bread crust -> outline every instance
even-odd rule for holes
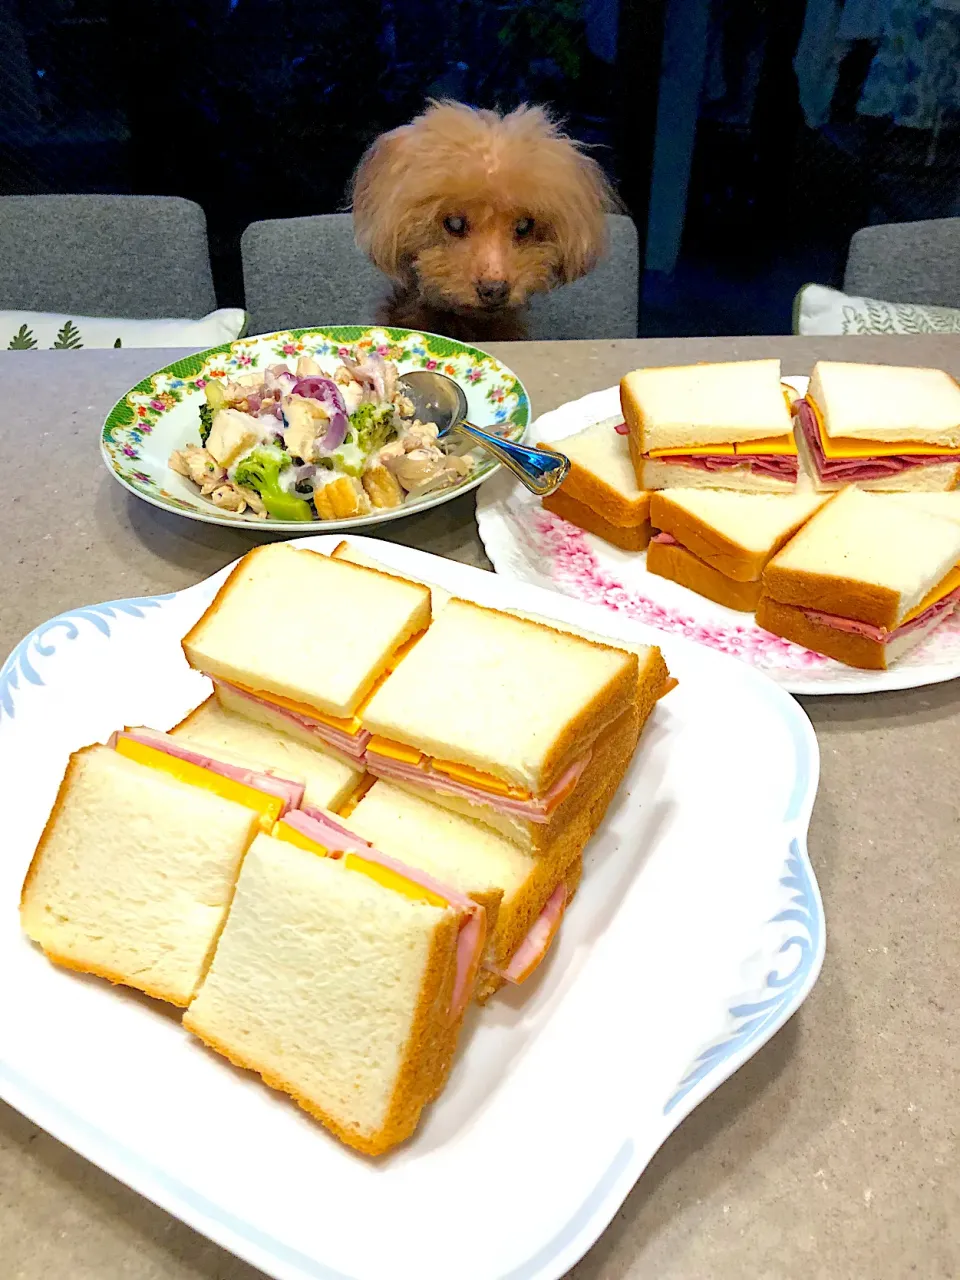
[[[560,489],[551,497],[561,495],[592,510],[600,520],[612,525],[622,527],[634,527],[649,520],[650,494],[642,492],[632,499],[626,497],[615,488],[598,477],[581,464],[571,459],[569,472]],[[562,454],[562,440],[558,448],[541,442],[536,447],[558,454]]]
[[[673,581],[717,603],[738,611],[750,613],[754,611],[761,594],[761,581],[737,581],[705,562],[685,547],[677,544],[666,544],[653,540],[648,548],[646,566],[649,572]]]
[[[883,643],[865,636],[841,631],[812,619],[800,608],[777,601],[764,593],[757,604],[756,623],[769,632],[852,667],[871,670],[887,670],[886,647]]]
[[[837,575],[823,574],[781,566],[774,557],[762,574],[763,595],[781,604],[838,615],[893,630],[897,627],[900,608],[900,593],[882,585],[857,581]]]
[[[447,1016],[456,970],[456,946],[459,929],[459,912],[445,912],[435,928],[413,1024],[383,1124],[375,1133],[362,1134],[341,1124],[312,1099],[299,1092],[297,1086],[279,1074],[263,1069],[232,1045],[226,1044],[194,1022],[188,1009],[183,1018],[183,1026],[204,1043],[236,1066],[256,1072],[268,1086],[289,1095],[305,1111],[319,1121],[342,1142],[365,1155],[377,1156],[410,1137],[417,1126],[423,1107],[441,1091],[451,1067],[462,1016],[451,1022]]]
[[[544,508],[584,530],[595,535],[624,550],[631,551],[641,551],[647,546],[652,532],[651,523],[646,518],[635,524],[614,523],[604,517],[593,507],[565,492],[565,486],[553,494],[540,499]]]

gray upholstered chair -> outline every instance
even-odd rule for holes
[[[844,291],[849,294],[869,297],[891,302],[949,306],[960,306],[960,217],[865,227],[851,238],[844,279]]]
[[[350,214],[327,215],[257,222],[245,228],[241,243],[246,303],[252,333],[315,324],[374,324],[378,306],[390,288],[388,281],[355,245]],[[636,337],[637,327],[639,260],[636,228],[628,217],[609,217],[609,252],[588,277],[534,299],[530,311],[530,337],[547,339]]]
[[[182,198],[105,195],[42,195],[0,197],[0,308],[131,318],[198,318],[216,308],[204,213],[199,206]]]

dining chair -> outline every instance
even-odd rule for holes
[[[0,197],[0,308],[126,318],[200,318],[216,308],[204,212],[196,203],[177,197],[118,195],[33,195]]]
[[[856,232],[850,242],[844,280],[844,293],[899,303],[913,303],[940,306],[960,307],[960,217],[868,226]]]
[[[245,295],[251,333],[322,324],[375,324],[379,305],[389,289],[389,282],[355,244],[351,215],[345,213],[254,222],[245,229],[241,241]],[[636,227],[627,216],[608,216],[608,252],[590,275],[532,300],[529,319],[530,338],[544,339],[636,337],[639,283],[639,259]]]

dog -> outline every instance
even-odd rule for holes
[[[524,105],[505,115],[449,101],[431,102],[426,111],[408,124],[378,137],[362,158],[352,183],[352,207],[357,243],[395,285],[378,318],[381,323],[436,332],[463,341],[517,340],[527,336],[524,309],[530,297],[581,277],[593,268],[605,245],[605,213],[621,207],[600,166],[563,132],[543,107]]]

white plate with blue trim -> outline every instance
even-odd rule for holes
[[[356,539],[381,561],[486,605],[519,608],[617,637],[659,643],[679,686],[658,705],[623,785],[586,854],[583,883],[549,957],[530,981],[470,1013],[449,1085],[408,1144],[376,1162],[355,1156],[286,1099],[203,1048],[180,1027],[177,1011],[121,988],[53,967],[20,933],[16,911],[21,883],[71,751],[128,722],[168,727],[205,696],[208,683],[185,666],[178,640],[208,604],[227,571],[178,594],[90,606],[53,619],[25,637],[0,671],[0,768],[10,795],[0,879],[0,971],[4,976],[4,1022],[0,1048],[0,1096],[66,1144],[215,1241],[279,1280],[551,1280],[564,1275],[601,1234],[660,1145],[689,1112],[770,1038],[800,1006],[819,975],[826,930],[820,895],[805,845],[818,776],[818,746],[808,720],[791,698],[767,678],[726,656],[557,595],[394,544]],[[338,539],[322,535],[301,543],[328,552]]]

